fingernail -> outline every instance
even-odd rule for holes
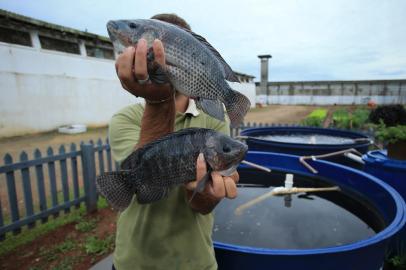
[[[199,153],[198,157],[198,161],[201,162],[205,161],[204,160],[204,156],[203,153]]]
[[[139,43],[143,44],[146,44],[146,40],[142,38],[143,39],[140,39],[138,43],[141,44]]]

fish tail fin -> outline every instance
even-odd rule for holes
[[[196,98],[195,101],[197,107],[209,115],[221,121],[224,121],[224,110],[223,103],[219,100],[212,100],[200,98]]]
[[[96,180],[96,185],[99,192],[109,203],[114,209],[122,210],[128,207],[131,202],[134,192],[131,186],[130,181],[131,176],[130,172],[122,171],[116,172],[108,172],[98,176]]]
[[[228,95],[225,99],[224,102],[227,112],[231,122],[231,127],[236,127],[243,122],[244,118],[246,114],[250,108],[251,104],[248,98],[244,95],[230,88],[230,91]]]

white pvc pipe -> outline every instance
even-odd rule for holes
[[[352,160],[361,164],[365,164],[365,162],[361,159],[363,158],[352,153],[348,153],[350,152],[346,153],[345,152],[344,156]]]

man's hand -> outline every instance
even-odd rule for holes
[[[169,83],[159,84],[153,83],[150,81],[141,84],[139,81],[145,80],[149,78],[147,67],[147,43],[145,39],[140,39],[136,47],[127,47],[124,51],[117,59],[115,65],[117,74],[124,89],[125,89],[133,95],[142,97],[149,101],[156,102],[169,99],[175,94],[173,88]],[[160,40],[156,39],[153,43],[154,60],[163,70],[165,67],[165,57],[163,45]]]
[[[232,199],[237,196],[237,190],[236,183],[238,183],[239,177],[237,171],[230,176],[222,176],[217,172],[212,172],[211,177],[212,181],[207,181],[206,185],[202,193],[197,193],[195,197],[191,202],[191,208],[200,213],[205,214],[210,213],[214,208],[220,200],[226,197]],[[185,185],[187,192],[187,199],[190,200],[194,190],[207,172],[207,166],[204,157],[201,152],[197,160],[196,169],[196,181],[189,182]]]

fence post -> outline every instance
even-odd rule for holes
[[[94,148],[93,144],[81,144],[81,155],[83,174],[83,178],[85,193],[85,201],[87,212],[92,212],[97,210],[97,202],[96,177],[96,168],[95,163]]]

